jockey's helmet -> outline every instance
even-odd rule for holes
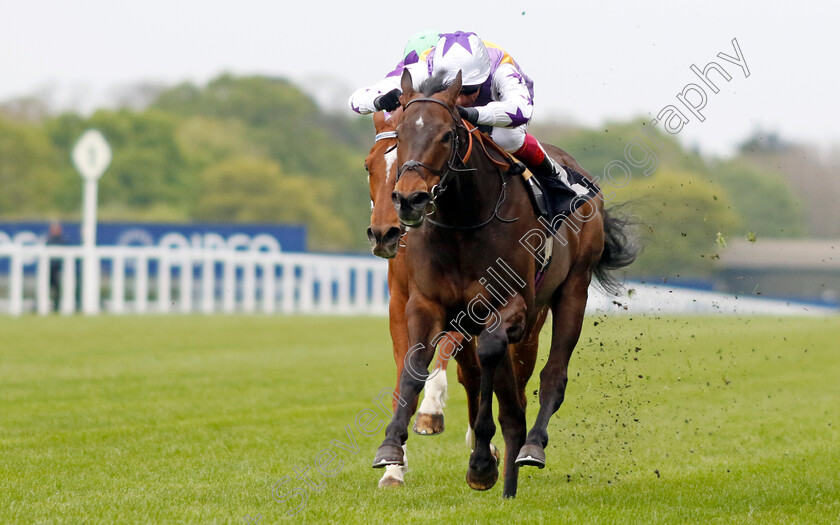
[[[458,31],[454,33],[442,34],[436,45],[434,53],[432,75],[444,71],[444,81],[450,82],[454,79],[458,71],[462,71],[462,86],[476,86],[484,83],[490,75],[491,69],[491,64],[488,51],[481,39],[475,33]]]
[[[417,56],[421,56],[426,51],[435,46],[440,37],[440,32],[431,30],[425,30],[417,33],[412,36],[407,43],[404,50],[403,57],[408,57],[411,52],[415,52]]]

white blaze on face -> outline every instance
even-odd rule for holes
[[[397,148],[394,149],[385,154],[384,158],[386,162],[386,177],[385,182],[387,183],[389,180],[391,171],[396,160],[397,156]]]
[[[416,126],[418,130],[422,128],[424,125],[424,123],[422,117],[419,117],[415,123]]]

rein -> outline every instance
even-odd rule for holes
[[[467,168],[466,164],[469,160],[473,151],[474,133],[486,156],[497,168],[497,173],[500,177],[501,187],[498,199],[491,216],[480,223],[465,226],[444,224],[431,218],[437,207],[427,214],[427,220],[434,226],[445,229],[460,230],[471,230],[480,228],[497,219],[501,222],[510,223],[517,221],[518,217],[508,219],[501,217],[498,213],[506,197],[506,182],[502,169],[511,167],[512,163],[497,161],[490,155],[477,127],[467,128],[468,121],[456,119],[449,105],[442,101],[434,98],[416,98],[405,104],[404,109],[416,102],[430,102],[438,104],[446,108],[453,121],[451,145],[453,151],[443,168],[437,169],[419,161],[412,159],[405,162],[398,170],[396,176],[396,182],[407,171],[412,170],[417,171],[422,168],[439,177],[440,181],[431,190],[432,198],[431,202],[434,207],[436,199],[447,189],[447,183],[454,174],[474,171],[478,168]],[[464,129],[467,133],[467,152],[461,157],[459,153],[460,145],[458,129]],[[498,146],[494,144],[496,152],[503,151]],[[502,157],[509,161],[509,156],[504,152]],[[456,160],[461,167],[455,167]]]

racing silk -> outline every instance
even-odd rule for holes
[[[491,126],[515,128],[526,124],[530,121],[533,110],[533,81],[523,73],[512,57],[499,47],[487,41],[483,41],[488,51],[491,63],[490,75],[481,88],[474,107],[478,110],[478,124]],[[370,87],[360,89],[353,93],[348,102],[351,109],[361,114],[368,114],[376,111],[373,102],[379,96],[400,87],[400,81],[403,70],[408,69],[411,74],[414,88],[419,89],[421,82],[431,76],[434,66],[435,47],[419,56],[412,52],[391,71],[386,77]]]

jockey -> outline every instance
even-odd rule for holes
[[[353,93],[348,102],[351,109],[361,114],[368,114],[378,110],[393,111],[399,106],[400,80],[403,69],[409,69],[416,90],[422,81],[441,72],[445,80],[452,82],[460,69],[462,73],[462,90],[457,102],[461,117],[476,125],[490,128],[490,136],[497,144],[520,160],[536,177],[571,187],[566,171],[546,154],[539,142],[526,131],[533,109],[533,82],[522,71],[514,59],[498,46],[482,40],[475,33],[458,31],[440,35],[433,48],[418,52],[431,41],[427,32],[414,35],[406,47],[404,58],[384,79],[369,87],[360,89]]]

